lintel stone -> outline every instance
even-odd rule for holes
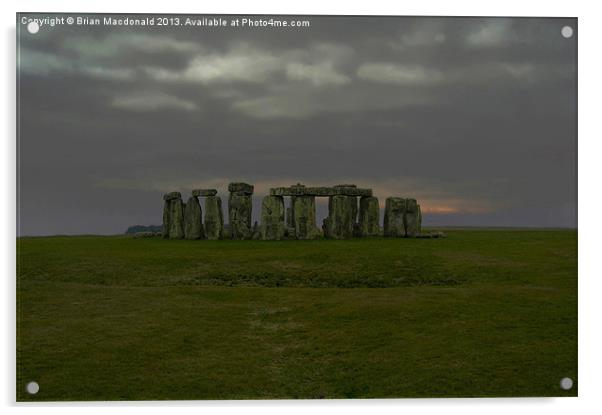
[[[167,201],[181,198],[181,193],[179,192],[172,192],[165,194],[163,197],[164,200]]]
[[[279,187],[270,189],[270,195],[275,196],[308,196],[329,197],[339,195],[349,196],[368,197],[372,196],[372,189],[366,189],[358,188],[354,185],[339,185],[332,187],[306,187],[302,185],[295,185],[288,187]]]
[[[244,194],[249,195],[253,194],[254,188],[254,186],[246,183],[240,182],[233,182],[228,185],[228,191],[232,193],[240,193]]]
[[[217,190],[215,189],[195,189],[193,190],[192,191],[192,196],[198,197],[202,197],[213,196],[217,195]]]

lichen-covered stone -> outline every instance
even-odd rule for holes
[[[232,193],[242,193],[246,195],[250,195],[253,194],[254,188],[254,186],[246,183],[240,182],[233,182],[235,183],[230,183],[228,187],[228,191]]]
[[[284,201],[282,197],[276,196],[265,196],[262,201],[261,224],[261,239],[266,240],[280,240],[284,238],[286,229],[284,221]]]
[[[286,226],[289,227],[293,227],[292,209],[293,208],[289,207],[287,208],[286,209]]]
[[[355,222],[353,215],[353,206],[348,196],[336,195],[329,198],[329,216],[324,220],[324,224],[323,228],[325,237],[332,239],[345,239],[353,237],[354,224]]]
[[[293,225],[295,229],[295,235],[296,239],[314,239],[318,237],[318,231],[316,227],[315,202],[315,196],[297,196],[292,199],[292,215]]]
[[[171,202],[169,200],[165,200],[164,203],[163,216],[162,237],[164,238],[168,238],[169,236],[170,224],[170,206]]]
[[[184,217],[183,204],[180,198],[170,199],[169,228],[169,239],[180,239],[184,238]]]
[[[184,227],[185,239],[194,240],[204,238],[204,232],[202,224],[202,210],[198,198],[194,196],[191,196],[185,206],[184,213]]]
[[[230,193],[228,209],[229,209],[229,223],[231,230],[231,238],[240,240],[245,239],[251,239],[252,235],[252,224],[251,220],[252,210],[252,201],[251,196],[246,194],[241,191]]]
[[[295,228],[295,217],[294,210],[295,200],[297,196],[291,196],[290,199],[290,221],[288,225],[290,227]]]
[[[164,195],[163,198],[166,201],[168,201],[176,199],[181,199],[181,193],[179,192],[171,192]]]
[[[222,206],[221,198],[217,196],[210,196],[205,198],[205,206],[204,229],[207,238],[213,240],[222,239],[224,236],[224,226]]]
[[[192,196],[201,197],[213,196],[217,195],[217,190],[215,189],[195,189],[191,192]]]
[[[255,221],[252,228],[251,235],[252,233],[251,239],[256,240],[260,240],[261,238],[261,229],[257,221]]]
[[[223,239],[231,239],[231,228],[229,224],[224,224],[223,233]]]
[[[351,217],[352,225],[356,223],[357,223],[358,213],[358,202],[357,197],[353,196],[347,196],[349,205],[350,213]]]
[[[295,234],[295,228],[293,227],[288,227],[288,225],[285,229],[284,239],[287,239],[292,240],[296,239]]]
[[[233,239],[312,239],[322,236],[341,239],[357,236],[421,237],[422,216],[420,206],[415,199],[409,199],[394,197],[387,198],[386,202],[383,227],[379,226],[380,209],[378,199],[372,196],[372,189],[361,189],[353,184],[341,184],[330,187],[308,187],[299,183],[291,186],[271,189],[269,194],[262,202],[262,215],[261,226],[251,226],[253,185],[234,181],[227,186],[230,192],[228,210],[230,221],[229,225],[224,224],[221,201],[215,189],[194,189],[188,203],[183,203],[180,192],[172,192],[164,194],[163,225],[162,232],[157,233],[165,238],[178,239],[199,239],[205,236],[211,239],[221,239],[226,236]],[[329,196],[329,215],[323,222],[322,230],[316,228],[315,196]],[[202,220],[202,211],[198,197],[205,197],[205,221]],[[285,209],[283,196],[290,196],[291,206]]]
[[[358,232],[360,236],[366,237],[373,236],[378,236],[380,233],[379,219],[380,221],[380,209],[378,199],[375,197],[361,197],[360,202]]]
[[[307,187],[300,184],[288,187],[279,187],[270,189],[270,195],[277,196],[309,196],[328,197],[336,195],[358,196],[362,197],[367,196],[372,196],[372,189],[362,189],[358,188],[354,185],[339,185],[332,187]]]
[[[406,199],[406,206],[404,218],[405,236],[408,237],[415,237],[420,234],[421,228],[421,214],[419,206],[415,199]]]
[[[362,236],[361,231],[360,225],[359,223],[355,223],[353,227],[353,237],[360,237]]]
[[[404,198],[394,197],[390,197],[386,199],[383,228],[384,228],[384,237],[405,237],[404,215],[406,208],[406,201]]]

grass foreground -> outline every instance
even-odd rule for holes
[[[27,237],[17,239],[17,401],[351,398],[560,396],[577,396],[577,231],[565,230],[449,230],[445,239],[372,239],[297,241],[176,241],[157,238],[137,239],[123,236]],[[30,381],[40,383],[38,394],[28,395],[24,386]],[[575,384],[568,392],[560,388],[560,379],[570,376]]]

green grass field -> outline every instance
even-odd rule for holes
[[[372,239],[263,242],[259,241],[177,241],[94,236],[18,238],[17,329],[17,397],[18,401],[206,399],[570,396],[577,396],[577,231],[558,230],[463,230],[448,230],[446,239]],[[24,386],[33,379],[41,385],[38,395],[29,396]],[[560,379],[569,376],[576,382],[572,390],[561,390]]]

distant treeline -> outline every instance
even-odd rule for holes
[[[125,234],[133,234],[141,232],[154,232],[152,233],[161,232],[162,230],[162,226],[160,225],[150,225],[146,226],[142,225],[133,225],[135,226],[131,226],[126,230]]]

